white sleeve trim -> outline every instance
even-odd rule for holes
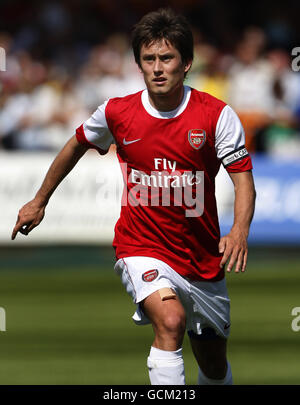
[[[234,111],[230,106],[226,105],[223,109],[220,115],[216,126],[215,139],[215,147],[218,158],[222,160],[222,162],[225,167],[234,162],[243,158],[248,155],[248,153],[245,147],[245,133],[241,123],[237,115]]]
[[[106,118],[105,114],[105,110],[108,102],[108,100],[101,104],[97,109],[91,116],[89,119],[84,122],[83,127],[85,136],[88,141],[101,149],[105,151],[108,150],[111,144],[114,143],[114,139],[108,127]]]

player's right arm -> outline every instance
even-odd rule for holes
[[[11,238],[14,240],[18,232],[26,235],[42,221],[45,213],[45,209],[52,194],[60,183],[73,168],[82,156],[84,155],[88,148],[88,146],[78,142],[76,136],[73,136],[66,144],[56,157],[50,167],[40,188],[33,199],[22,207],[19,212],[16,224],[13,230]]]

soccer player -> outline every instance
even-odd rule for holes
[[[134,28],[132,42],[135,59],[144,78],[146,90],[125,97],[108,99],[80,126],[55,159],[35,197],[21,209],[12,234],[14,240],[18,231],[26,235],[42,221],[48,200],[56,188],[89,148],[95,148],[101,154],[107,153],[111,144],[115,144],[125,183],[120,217],[116,225],[113,244],[116,255],[115,270],[136,305],[136,311],[132,318],[138,324],[152,323],[154,338],[147,361],[151,385],[185,385],[185,377],[182,347],[185,330],[189,336],[193,352],[199,366],[198,384],[232,384],[231,368],[226,356],[226,345],[230,330],[230,301],[226,289],[225,264],[229,273],[235,267],[235,273],[245,272],[247,257],[247,237],[254,210],[255,196],[251,159],[245,147],[244,131],[235,112],[222,101],[184,85],[184,79],[193,63],[193,36],[185,18],[166,8],[145,15]],[[215,198],[215,178],[222,163],[235,185],[234,222],[229,233],[221,238]]]

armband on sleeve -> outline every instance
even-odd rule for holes
[[[249,154],[245,146],[241,146],[241,147],[237,149],[234,151],[230,152],[222,158],[222,163],[225,168],[232,164],[237,162],[243,159],[247,156],[249,156]]]
[[[252,165],[251,158],[245,146],[245,134],[241,123],[236,113],[227,104],[224,108],[219,117],[216,128],[215,140],[215,144],[217,156],[221,161],[223,165],[228,172],[238,172],[252,170]]]
[[[227,155],[222,158],[222,163],[225,168],[229,173],[240,172],[251,170],[252,170],[252,162],[248,152],[245,146],[241,147],[235,151],[231,152]]]

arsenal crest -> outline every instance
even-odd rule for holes
[[[206,132],[202,129],[193,129],[188,132],[188,139],[190,144],[194,149],[199,150],[204,144],[206,140]]]
[[[158,274],[158,270],[156,269],[151,269],[153,270],[149,270],[144,273],[143,273],[142,277],[143,281],[148,282],[150,282],[157,278]]]

